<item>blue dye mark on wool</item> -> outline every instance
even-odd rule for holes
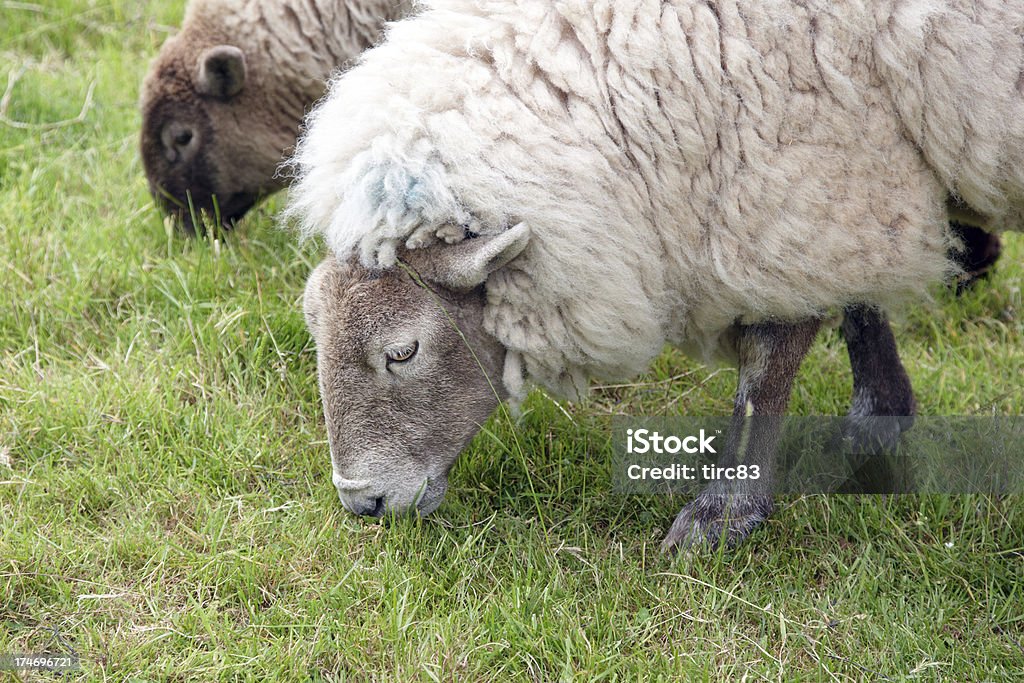
[[[367,195],[372,203],[379,206],[385,203],[387,198],[386,177],[381,173],[379,167],[370,170],[367,174]]]
[[[407,211],[428,208],[438,200],[431,191],[431,183],[426,179],[409,173],[407,169],[399,166],[376,166],[367,173],[368,181],[367,193],[371,202],[377,206],[392,210],[399,208]]]
[[[415,178],[410,178],[405,197],[406,204],[410,206],[424,206],[430,199],[429,192],[425,184],[422,180]]]
[[[360,217],[357,222],[374,230],[379,230],[378,237],[387,239],[406,238],[414,232],[466,224],[472,229],[471,217],[451,191],[444,164],[435,155],[422,159],[384,159],[368,160],[352,171],[358,179],[353,186],[351,215]]]

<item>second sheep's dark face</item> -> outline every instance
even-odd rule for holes
[[[162,210],[178,219],[186,232],[194,233],[197,227],[193,217],[203,213],[227,227],[240,218],[255,204],[261,195],[278,189],[272,178],[281,155],[277,147],[264,141],[259,120],[253,116],[246,96],[247,72],[245,56],[239,49],[228,45],[216,45],[195,53],[179,38],[172,38],[164,46],[145,80],[141,99],[142,115],[141,154],[151,193]]]

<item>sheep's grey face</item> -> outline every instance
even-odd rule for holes
[[[333,481],[345,509],[360,515],[382,516],[385,512],[430,514],[441,503],[447,488],[448,473],[460,453],[504,396],[500,381],[505,349],[482,330],[483,287],[454,291],[431,281],[424,287],[401,268],[375,273],[329,256],[314,272],[307,283],[304,300],[307,324],[317,346],[319,382],[326,420],[333,468]]]
[[[142,117],[141,154],[151,193],[164,211],[178,218],[187,232],[194,232],[192,214],[206,213],[228,226],[255,204],[261,194],[277,189],[279,183],[272,178],[281,157],[279,141],[270,139],[258,105],[253,100],[259,93],[248,92],[245,58],[240,49],[227,45],[216,45],[201,50],[180,35],[167,41],[151,67],[143,86],[141,101]]]

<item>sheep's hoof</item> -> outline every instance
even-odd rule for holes
[[[870,456],[887,454],[895,450],[899,442],[901,434],[911,428],[914,422],[914,415],[890,416],[860,416],[848,415],[843,424],[843,436],[847,452],[857,455]]]
[[[707,489],[682,509],[676,518],[661,546],[662,552],[675,552],[693,550],[700,548],[715,549],[720,547],[733,548],[741,542],[762,522],[769,516],[773,508],[772,498],[766,495],[717,493]]]

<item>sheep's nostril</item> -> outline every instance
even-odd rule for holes
[[[365,499],[357,502],[353,502],[348,505],[349,509],[356,515],[370,517],[382,517],[385,511],[385,500],[383,496],[372,499]]]

